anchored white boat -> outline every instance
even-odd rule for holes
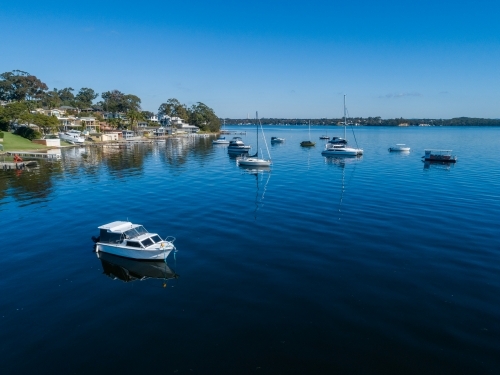
[[[408,147],[404,144],[396,144],[396,145],[389,148],[389,151],[392,152],[408,152],[410,151],[410,147]]]
[[[82,132],[75,130],[67,130],[69,131],[60,132],[58,133],[59,139],[60,139],[69,143],[76,144],[82,144],[86,141],[85,140],[84,136],[82,136]]]
[[[157,233],[149,233],[142,225],[136,224],[126,221],[116,221],[97,227],[100,231],[98,238],[93,236],[92,239],[95,243],[95,250],[128,258],[150,260],[165,260],[170,252],[175,249],[174,242],[176,238],[168,236],[165,241]]]
[[[339,137],[335,137],[325,145],[325,149],[321,152],[323,156],[357,156],[363,154],[363,149],[357,148],[348,147],[346,137],[346,130],[347,124],[346,117],[345,94],[344,97],[344,137],[343,139]]]
[[[228,144],[230,143],[229,140],[227,140],[225,136],[219,136],[217,139],[212,141],[213,144]]]
[[[271,143],[281,143],[285,142],[285,139],[284,138],[276,137],[272,136],[274,137],[271,137]]]
[[[243,156],[238,158],[237,161],[238,165],[247,167],[252,166],[266,167],[272,164],[269,153],[269,149],[267,149],[269,158],[268,160],[258,157],[259,142],[258,127],[260,123],[258,116],[258,112],[256,112],[256,123],[257,145],[257,150],[255,154],[250,156]],[[265,140],[263,129],[262,131],[263,135]],[[266,147],[267,148],[267,144],[265,141]],[[262,124],[261,127],[262,130]]]
[[[229,140],[226,139],[222,134],[225,134],[225,118],[223,124],[220,134],[221,134],[216,140],[212,141],[213,144],[229,144]]]
[[[230,142],[228,148],[228,153],[246,153],[250,150],[251,146],[249,145],[245,145],[241,137],[233,137],[233,138]]]

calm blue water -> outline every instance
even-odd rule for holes
[[[500,164],[498,160],[500,128],[355,128],[356,140],[365,153],[360,159],[326,159],[321,156],[321,134],[343,136],[342,128],[310,128],[317,147],[303,150],[298,143],[308,138],[308,127],[264,127],[268,141],[272,135],[286,138],[286,143],[269,146],[274,165],[270,171],[252,172],[238,167],[222,145],[213,146],[209,137],[133,146],[127,149],[77,148],[64,150],[61,163],[43,163],[37,172],[0,171],[0,256],[0,367],[4,374],[50,373],[65,374],[145,373],[150,374],[320,374],[331,373],[396,374],[497,374],[500,370]],[[92,251],[91,235],[97,235],[97,226],[116,220],[128,219],[164,236],[175,235],[178,252],[169,256],[167,278],[140,280],[139,266],[102,262]],[[459,157],[456,165],[426,165],[420,160],[425,148],[451,149]],[[409,154],[388,153],[388,146],[404,142],[413,149]],[[243,140],[255,146],[253,127],[233,127],[248,132]],[[106,276],[110,271],[131,281]],[[355,143],[350,130],[347,136],[351,144]]]

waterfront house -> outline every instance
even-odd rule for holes
[[[124,130],[122,131],[123,139],[127,140],[130,139],[131,139],[135,137],[135,133],[132,131],[128,130]]]

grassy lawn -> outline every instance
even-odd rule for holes
[[[20,136],[15,135],[9,132],[4,132],[3,147],[5,151],[18,151],[41,150],[45,150],[49,148],[42,145],[32,143],[31,141]]]

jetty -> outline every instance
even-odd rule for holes
[[[58,149],[54,150],[49,150],[45,152],[39,151],[40,152],[22,151],[11,151],[7,152],[7,154],[12,156],[17,155],[23,158],[37,159],[56,160],[60,160],[61,158],[61,151]]]
[[[4,162],[0,162],[0,170],[28,170],[31,168],[37,167],[38,165],[36,161],[32,161],[12,162],[8,162],[2,161]]]

